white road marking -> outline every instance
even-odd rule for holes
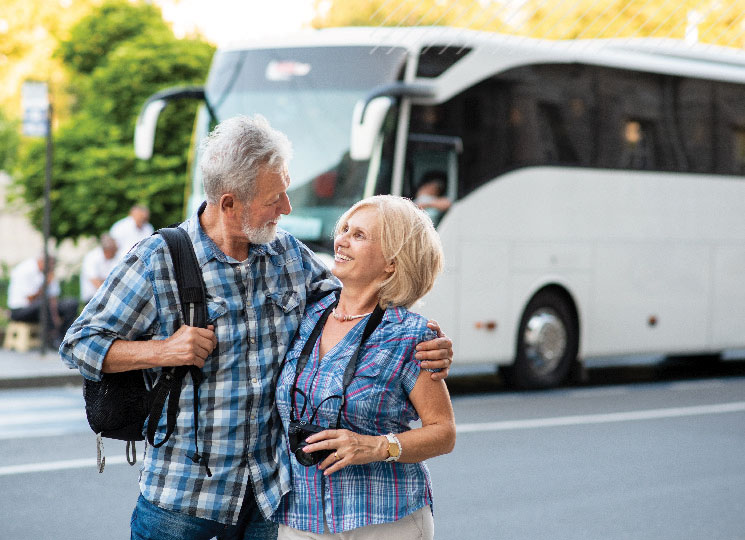
[[[83,404],[82,396],[75,396],[75,398],[62,396],[57,397],[53,396],[50,397],[33,395],[32,397],[0,397],[0,412],[4,413],[21,410],[42,409],[51,409],[69,407],[81,407]]]
[[[35,438],[54,437],[88,432],[91,436],[95,436],[86,423],[84,426],[45,427],[17,428],[0,431],[0,440],[9,440]]]
[[[645,410],[591,415],[581,415],[547,418],[481,423],[459,424],[456,429],[458,433],[470,433],[477,432],[543,428],[548,427],[610,423],[616,422],[685,417],[690,416],[741,412],[745,411],[745,402],[728,403],[698,406]],[[90,467],[96,467],[96,459],[75,459],[71,460],[16,465],[0,467],[0,476]],[[106,459],[107,465],[114,465],[126,463],[126,456],[113,456]]]
[[[71,433],[83,433],[89,430],[85,414],[81,389],[71,388],[60,389],[43,389],[12,390],[0,394],[0,440],[55,436]]]
[[[588,415],[580,415],[495,422],[456,424],[456,432],[463,433],[543,428],[548,427],[611,423],[615,422],[645,420],[738,412],[745,412],[745,402],[735,402],[731,403],[646,410]]]
[[[669,389],[675,391],[699,391],[703,389],[717,389],[725,386],[725,382],[718,380],[713,380],[711,381],[678,382],[669,384]]]
[[[30,473],[54,471],[81,468],[96,468],[96,459],[91,459],[79,459],[27,464],[0,467],[0,476],[5,476]],[[127,463],[125,456],[114,456],[106,458],[106,466]]]
[[[45,424],[68,421],[85,420],[85,411],[79,408],[78,409],[58,411],[47,411],[42,413],[38,412],[18,413],[0,416],[0,427],[13,426],[19,425],[23,426],[31,424]]]

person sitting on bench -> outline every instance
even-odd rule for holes
[[[45,282],[44,273],[44,257],[42,253],[38,257],[28,259],[15,266],[11,272],[8,293],[8,306],[11,320],[20,322],[39,323],[41,318],[43,286]],[[78,306],[78,301],[72,298],[60,299],[60,286],[54,275],[55,257],[49,256],[49,272],[46,280],[49,310],[48,317],[50,331],[48,335],[49,345],[55,348],[59,346],[62,337],[77,316]]]

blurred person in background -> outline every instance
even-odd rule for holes
[[[307,308],[279,379],[276,398],[286,437],[280,458],[291,460],[292,489],[282,500],[273,518],[280,523],[279,540],[361,539],[394,538],[398,540],[433,539],[434,533],[431,480],[424,460],[452,451],[455,441],[455,420],[445,381],[432,379],[430,371],[415,358],[416,344],[436,337],[424,318],[407,309],[431,289],[442,267],[443,255],[439,237],[427,215],[408,199],[382,194],[359,201],[340,218],[335,231],[333,273],[342,283],[341,293],[335,291]],[[411,429],[408,424],[421,418],[421,427]],[[369,320],[373,331],[362,341]]]
[[[436,226],[444,214],[450,207],[452,203],[446,195],[447,183],[447,178],[444,172],[436,170],[431,170],[423,174],[419,182],[414,200],[415,203],[429,215]]]
[[[80,293],[82,302],[86,303],[92,298],[96,291],[103,283],[110,272],[118,261],[117,255],[118,249],[116,241],[108,234],[104,233],[100,238],[100,244],[86,254],[82,263],[80,279]]]
[[[37,257],[28,259],[15,266],[11,272],[8,293],[8,306],[11,320],[20,322],[37,323],[41,322],[42,304],[42,296],[45,284],[44,269],[44,255],[40,253]],[[49,339],[49,345],[54,348],[58,347],[66,331],[76,318],[78,307],[77,299],[70,298],[60,299],[60,285],[54,274],[55,258],[49,255],[49,271],[46,281],[48,303]]]
[[[109,233],[116,243],[118,247],[118,258],[120,259],[137,243],[153,234],[154,230],[153,226],[149,222],[150,213],[147,206],[140,204],[136,204],[131,208],[128,216],[117,221],[111,227]]]

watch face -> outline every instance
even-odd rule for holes
[[[397,444],[393,443],[389,443],[389,448],[388,452],[391,457],[397,457],[399,453],[399,449]]]

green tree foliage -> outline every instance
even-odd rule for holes
[[[17,155],[19,140],[19,129],[18,122],[9,119],[0,108],[0,171],[8,171],[12,169]]]
[[[93,15],[86,17],[73,27],[69,38],[61,43],[57,52],[67,66],[78,73],[89,74],[99,65],[107,61],[110,53],[119,45],[144,34],[171,36],[170,30],[162,18],[158,9],[151,5],[134,4],[121,0],[115,0],[102,5]]]
[[[59,53],[72,70],[77,91],[75,113],[54,134],[54,147],[51,234],[56,240],[99,234],[107,230],[115,220],[125,215],[133,203],[142,202],[150,206],[151,220],[157,228],[182,219],[186,178],[187,151],[197,104],[182,102],[165,110],[159,121],[156,156],[146,163],[135,159],[132,140],[137,115],[147,96],[165,87],[187,84],[200,84],[204,81],[213,52],[212,46],[200,41],[175,39],[153,6],[116,0],[104,4],[82,20],[72,30],[70,40],[63,42]],[[23,164],[15,182],[15,193],[30,205],[32,222],[40,228],[43,206],[42,199],[44,179],[45,146],[42,140],[26,145],[19,161]],[[88,31],[101,33],[94,41],[87,38]],[[117,30],[119,24],[124,24],[124,30]]]

